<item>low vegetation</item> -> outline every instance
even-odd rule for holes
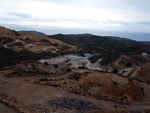
[[[2,38],[2,39],[4,39],[4,41],[3,44],[11,43],[11,42],[15,41],[13,39],[10,38]],[[1,39],[1,38],[0,38]]]
[[[64,42],[65,43],[73,45],[79,47],[77,48],[82,48],[82,51],[91,53],[95,53],[104,54],[106,53],[110,55],[115,53],[116,54],[128,54],[126,55],[133,54],[138,54],[144,52],[149,52],[150,48],[150,47],[144,44],[131,40],[118,40],[110,39],[109,37],[99,36],[95,36],[93,35],[89,37],[87,36],[77,36],[69,35],[57,34],[59,35],[48,36],[51,38],[57,39]]]
[[[15,52],[9,49],[8,49],[1,47],[0,50],[0,55],[1,53],[0,58],[0,67],[4,67],[14,65],[18,63],[23,60],[30,60],[28,59],[38,60],[44,58],[50,58],[58,56],[57,54],[49,52],[36,53],[32,53],[32,52],[25,50],[20,51],[22,52]]]
[[[8,45],[8,47],[20,46],[24,46],[25,45],[20,42],[16,42],[16,43]]]

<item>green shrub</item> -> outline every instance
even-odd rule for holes
[[[44,65],[49,65],[48,62],[44,62]]]
[[[117,68],[113,68],[115,69],[111,72],[114,73],[118,73],[118,69]]]
[[[119,107],[116,105],[114,105],[114,107]]]
[[[58,68],[58,64],[54,64],[54,68]]]
[[[48,81],[48,79],[46,78],[41,78],[40,81]]]
[[[89,91],[88,90],[88,89],[84,87],[83,90],[85,92]]]
[[[128,67],[131,67],[132,63],[133,62],[129,62],[125,65]]]
[[[71,72],[71,69],[69,68],[65,71],[70,72]]]

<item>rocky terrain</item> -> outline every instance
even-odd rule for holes
[[[76,47],[68,44],[66,44],[60,41],[55,39],[49,38],[45,36],[34,33],[22,32],[21,31],[19,32],[13,30],[7,29],[3,27],[0,27],[0,42],[1,46],[5,47],[6,48],[10,49],[16,52],[18,52],[24,49],[35,53],[40,53],[44,51],[45,52],[50,52],[57,53],[58,51],[62,51],[65,46],[66,50],[67,51],[72,51],[76,49]]]
[[[72,36],[72,40],[76,37],[79,42],[79,46],[76,42],[71,42],[73,45],[63,40],[71,36],[61,36],[61,35],[49,37],[33,33],[23,32],[19,32],[1,27],[0,28],[0,73],[0,113],[2,112],[15,113],[15,112],[22,113],[150,113],[150,77],[149,73],[150,67],[150,60],[149,53],[142,53],[132,54],[128,51],[129,54],[119,52],[115,52],[118,45],[111,50],[103,45],[102,47],[98,46],[96,51],[90,48],[94,48],[93,43],[97,45],[96,40],[100,41],[97,36],[94,38],[95,42],[89,42],[87,39],[85,44],[81,44],[78,36]],[[137,43],[143,52],[149,49],[147,46]],[[113,39],[110,40],[107,36],[106,40],[110,42],[114,43]],[[85,35],[81,41],[84,41]],[[129,45],[134,43],[133,40]],[[57,39],[61,39],[64,37],[61,41]],[[104,37],[101,38],[105,41]],[[135,47],[131,47],[130,50]],[[92,36],[88,36],[88,38]]]

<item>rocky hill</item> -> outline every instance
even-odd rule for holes
[[[0,27],[0,63],[0,67],[2,67],[12,65],[17,63],[23,60],[32,59],[39,60],[37,59],[46,58],[50,58],[59,55],[59,53],[63,51],[65,52],[76,51],[76,47],[69,44],[63,43],[63,42],[56,39],[49,38],[46,36],[40,35],[35,33],[21,32],[16,32],[18,31],[8,29],[4,27]],[[65,47],[65,51],[64,49]]]
[[[49,38],[45,36],[38,34],[34,33],[22,32],[18,32],[14,30],[7,29],[3,27],[0,27],[0,46],[2,46],[6,48],[10,49],[16,52],[18,52],[24,49],[35,53],[48,52],[56,53],[61,50],[64,46],[66,47],[67,45],[68,49],[67,51],[68,51],[72,50],[71,51],[76,49],[76,47],[74,46],[72,46],[68,44],[66,44],[56,39]]]

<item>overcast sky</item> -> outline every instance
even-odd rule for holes
[[[81,31],[86,32],[86,29],[90,34],[90,30],[94,32],[94,29],[98,35],[98,31],[115,31],[120,32],[124,31],[129,32],[145,32],[150,33],[150,0],[0,0],[1,7],[0,8],[0,24],[3,25],[8,24],[6,25],[23,26],[34,26],[43,28],[43,30],[47,28],[57,28],[60,33],[62,28],[62,34],[64,29],[68,29],[68,34],[71,33],[75,33],[77,32],[73,32],[73,29],[78,29]],[[72,29],[72,31],[69,31],[69,29]],[[64,33],[67,33],[66,30]]]

